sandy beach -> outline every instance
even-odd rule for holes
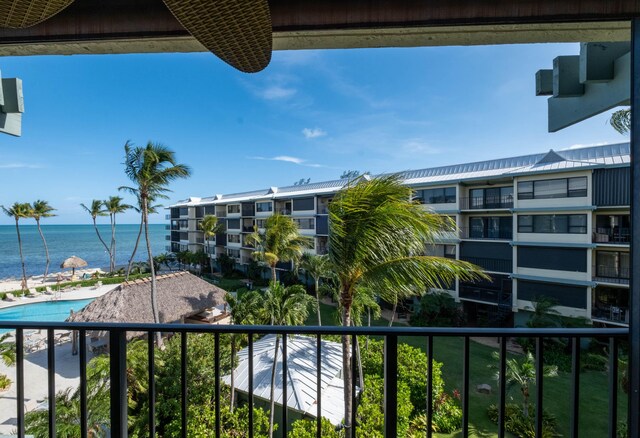
[[[49,286],[56,285],[59,274],[63,278],[61,284],[71,281],[71,270],[67,270],[65,271],[59,271],[48,274],[45,280],[43,281],[43,275],[27,277],[27,288],[34,288],[48,285]],[[11,278],[0,280],[0,292],[14,291],[21,289],[21,278]],[[80,279],[84,273],[91,275],[95,272],[104,273],[103,269],[97,268],[84,268],[75,270],[75,275]]]

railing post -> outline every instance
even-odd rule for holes
[[[55,344],[54,329],[48,329],[47,334],[47,355],[48,387],[49,410],[48,414],[49,434],[49,438],[56,438],[56,419],[55,374]]]
[[[629,382],[628,425],[629,437],[640,437],[640,389],[640,329],[640,267],[638,263],[640,259],[640,108],[640,80],[636,79],[640,72],[640,18],[633,18],[631,25],[632,30],[631,41],[631,129],[630,148],[631,164],[630,169],[631,175],[631,235],[630,264],[633,268],[629,290],[630,294],[629,355]]]
[[[110,347],[110,401],[111,423],[111,438],[127,438],[127,410],[128,404],[126,370],[126,331],[119,329],[110,329],[109,335]]]
[[[25,435],[25,428],[24,417],[25,413],[24,406],[24,336],[23,329],[19,328],[16,331],[15,339],[16,339],[15,345],[16,349],[16,390],[17,412],[17,433],[18,437],[23,438]]]
[[[384,436],[387,438],[397,438],[397,374],[398,370],[397,357],[397,352],[398,340],[397,335],[391,334],[387,334],[385,338],[384,361],[384,401],[385,431]]]

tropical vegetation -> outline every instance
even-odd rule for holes
[[[174,152],[160,144],[150,142],[144,147],[135,146],[128,142],[124,145],[125,155],[125,173],[132,182],[133,186],[123,186],[119,189],[130,192],[140,200],[141,212],[141,220],[144,225],[144,230],[148,259],[151,271],[151,305],[155,323],[160,323],[157,301],[157,295],[156,274],[153,262],[153,256],[149,236],[148,216],[150,203],[158,199],[167,199],[166,193],[170,191],[168,187],[170,183],[178,179],[190,177],[191,169],[186,165],[177,163]],[[157,339],[158,344],[162,344],[162,338],[158,332]]]
[[[42,200],[35,200],[31,205],[30,212],[29,216],[36,221],[38,231],[43,243],[46,259],[46,263],[42,281],[44,282],[47,276],[50,264],[50,260],[48,248],[44,235],[42,231],[40,222],[42,218],[47,218],[55,216],[52,212],[56,210],[46,201]]]
[[[129,259],[126,274],[127,279],[131,272],[132,267],[134,262],[133,262],[138,249],[139,244],[142,234],[144,230],[144,223],[141,216],[140,224],[139,229],[134,246],[132,253]],[[161,205],[148,205],[148,214],[156,214]],[[137,198],[137,202],[138,206],[132,206],[130,207],[139,214],[143,213],[142,212],[141,198]],[[150,204],[152,201],[150,199]]]
[[[199,228],[203,232],[205,244],[205,254],[207,254],[207,259],[210,266],[211,274],[213,274],[213,266],[209,253],[210,248],[209,243],[210,239],[225,229],[223,221],[218,221],[218,218],[214,215],[205,215],[199,224]]]
[[[331,268],[330,261],[327,255],[320,255],[304,254],[300,261],[300,268],[307,274],[313,278],[314,282],[314,288],[316,299],[316,311],[318,319],[318,325],[322,326],[320,307],[320,282],[321,278],[326,278],[331,276],[333,272]]]
[[[9,332],[4,334],[0,335],[0,362],[4,363],[6,366],[10,366],[14,365],[16,360],[15,345],[14,343],[7,341],[10,336]],[[0,373],[0,390],[5,390],[9,388],[11,381],[7,375]]]
[[[106,244],[99,231],[97,224],[97,217],[103,216],[107,216],[108,214],[103,208],[103,202],[104,201],[93,199],[89,207],[83,203],[79,204],[86,212],[90,214],[94,227],[96,234],[99,240],[105,248],[106,251],[109,255],[111,262],[111,248]],[[110,272],[113,272],[112,265],[110,262]]]
[[[20,203],[16,202],[11,207],[7,208],[4,206],[0,206],[6,215],[13,218],[15,221],[21,263],[22,273],[21,290],[24,292],[27,288],[27,279],[25,261],[22,248],[22,241],[20,233],[19,220],[30,217],[31,205],[27,203]]]
[[[458,278],[462,281],[473,281],[485,276],[477,266],[461,261],[423,255],[426,245],[434,243],[438,232],[453,225],[447,217],[431,214],[424,210],[421,205],[411,201],[412,189],[401,184],[399,175],[392,175],[370,179],[362,178],[351,182],[335,196],[329,207],[329,225],[332,232],[329,236],[329,256],[339,287],[339,298],[342,309],[342,324],[346,327],[351,326],[352,306],[357,293],[364,288],[377,288],[386,295],[383,299],[389,298],[388,293],[392,293],[391,302],[399,296],[422,295],[431,287],[441,288]],[[351,427],[352,401],[352,380],[350,336],[342,336],[344,381],[345,418],[347,429]]]

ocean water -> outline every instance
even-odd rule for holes
[[[67,258],[74,255],[86,260],[89,268],[109,268],[109,256],[96,234],[94,225],[41,225],[48,245],[51,262],[49,272],[60,272],[60,264]],[[12,277],[17,278],[21,277],[21,266],[15,225],[0,225],[0,279]],[[44,248],[36,225],[20,225],[23,252],[28,276],[43,274],[46,262]],[[139,229],[139,224],[124,224],[116,226],[116,265],[126,265],[132,252]],[[155,224],[149,226],[151,246],[154,256],[166,252],[165,246],[169,243],[165,239],[166,232],[164,224]],[[110,245],[111,233],[110,224],[99,224],[98,229],[106,244]],[[143,235],[135,258],[136,262],[146,260],[146,248]]]

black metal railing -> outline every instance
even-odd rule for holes
[[[467,239],[499,240],[513,240],[513,232],[512,228],[501,228],[491,229],[471,227],[461,227],[460,230],[460,234],[462,238]]]
[[[505,209],[513,208],[514,203],[513,200],[513,196],[510,195],[506,196],[494,196],[462,197],[460,199],[460,210]]]
[[[624,284],[629,284],[630,280],[630,269],[628,268],[619,267],[608,265],[596,265],[593,270],[594,274],[594,279],[595,281],[611,283]]]
[[[629,320],[629,308],[625,306],[620,306],[608,305],[600,306],[596,305],[592,310],[592,318],[594,319],[624,324],[628,324]]]
[[[630,228],[614,227],[615,228],[608,227],[604,228],[602,227],[598,227],[593,229],[593,243],[625,244],[629,244],[631,241],[631,237]]]
[[[549,338],[569,338],[572,344],[570,431],[570,437],[588,436],[588,432],[579,430],[580,408],[580,345],[583,338],[607,339],[609,343],[608,371],[609,383],[608,436],[613,438],[617,436],[618,368],[618,342],[628,340],[629,329],[537,329],[372,327],[292,327],[270,326],[157,324],[63,323],[21,321],[17,322],[0,322],[0,329],[15,330],[16,358],[16,421],[18,437],[25,437],[25,354],[25,329],[44,330],[47,340],[48,390],[49,400],[55,400],[56,346],[54,335],[56,330],[73,330],[79,333],[80,391],[80,414],[78,419],[82,438],[87,437],[87,376],[86,372],[87,346],[84,340],[88,331],[108,333],[110,369],[110,436],[114,438],[126,437],[128,433],[127,346],[127,332],[146,333],[148,345],[149,424],[150,436],[155,436],[156,424],[155,408],[156,394],[163,389],[157,387],[154,369],[155,336],[159,333],[172,333],[181,337],[180,360],[181,373],[180,410],[175,415],[181,415],[182,436],[186,438],[188,421],[187,364],[187,347],[190,334],[205,333],[214,335],[213,359],[215,372],[215,426],[211,436],[221,437],[221,420],[220,413],[221,387],[220,335],[236,333],[246,335],[248,339],[248,389],[249,437],[253,437],[252,420],[254,403],[253,382],[254,363],[253,346],[257,336],[270,334],[285,335],[309,335],[315,338],[316,354],[315,372],[317,381],[316,398],[320,400],[322,368],[322,335],[341,335],[351,338],[351,354],[355,359],[355,336],[368,335],[382,337],[385,345],[383,366],[384,388],[384,437],[397,437],[398,342],[400,337],[410,337],[423,340],[428,359],[424,372],[430,383],[433,372],[434,338],[445,337],[460,337],[464,342],[460,358],[463,364],[462,405],[462,436],[469,436],[470,393],[470,372],[473,359],[470,353],[470,339],[474,337],[499,338],[498,437],[505,437],[507,393],[506,368],[508,338],[529,338],[535,340],[536,397],[535,416],[536,436],[543,436],[543,414],[544,339]],[[426,437],[432,437],[433,389],[429,383],[426,392],[427,420]],[[287,336],[282,336],[282,344],[283,400],[287,400]],[[347,437],[358,436],[358,425],[354,422],[357,403],[354,378],[351,390],[347,392],[352,398],[354,408],[351,420],[352,428],[345,430]],[[55,403],[49,403],[49,436],[55,437],[57,429]],[[316,403],[316,436],[322,437],[321,403]],[[282,424],[287,424],[287,405],[283,407]],[[631,415],[629,421],[639,421],[638,415]],[[287,427],[282,427],[282,435],[287,437]]]

